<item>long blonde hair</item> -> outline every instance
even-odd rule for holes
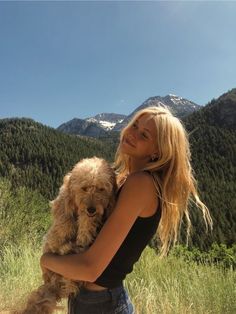
[[[122,131],[120,137],[120,143],[121,143],[125,132],[137,119],[144,115],[149,115],[155,122],[157,134],[156,142],[158,154],[156,160],[148,162],[143,170],[147,170],[152,174],[157,193],[161,204],[162,212],[161,219],[157,231],[157,235],[161,242],[160,252],[162,256],[166,255],[171,245],[176,243],[179,237],[181,223],[185,215],[187,226],[186,230],[187,234],[187,242],[189,237],[191,228],[191,222],[189,212],[189,204],[192,200],[197,206],[201,210],[207,230],[209,225],[212,230],[212,220],[208,209],[201,201],[198,195],[197,188],[197,184],[193,174],[193,170],[190,163],[191,155],[189,145],[188,134],[179,119],[174,116],[166,107],[149,107],[142,110],[138,111],[126,127]],[[116,154],[114,165],[117,171],[117,179],[119,185],[125,179],[129,172],[130,157],[121,152],[119,144]]]

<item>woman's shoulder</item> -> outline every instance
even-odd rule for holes
[[[152,176],[150,172],[146,170],[143,170],[139,171],[132,173],[127,176],[127,179],[132,180],[147,180],[145,181],[150,180],[148,181],[152,180]]]
[[[149,217],[155,214],[156,210],[158,206],[158,200],[156,188],[153,179],[152,175],[148,172],[144,171],[139,171],[141,172],[136,172],[129,175],[123,185],[120,189],[118,193],[118,199],[129,200],[135,200],[135,206],[143,208],[142,209],[138,216],[142,218]]]
[[[122,188],[127,189],[125,188],[129,187],[129,189],[142,190],[150,192],[155,190],[155,187],[152,175],[147,171],[137,171],[139,172],[132,173],[128,175],[123,185],[122,184]]]

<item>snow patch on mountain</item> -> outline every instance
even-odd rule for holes
[[[126,117],[125,115],[110,113],[102,113],[100,114],[95,115],[97,116],[86,118],[85,120],[89,122],[95,123],[97,124],[105,130],[110,131],[114,128],[117,123],[121,123],[124,119]]]
[[[112,128],[117,124],[113,122],[112,124],[112,122],[100,120],[99,122],[101,125],[102,126],[106,129],[110,130],[114,129]]]

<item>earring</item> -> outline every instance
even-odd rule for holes
[[[157,158],[157,156],[156,155],[152,155],[151,157],[151,161],[155,161]]]

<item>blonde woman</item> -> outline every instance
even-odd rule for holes
[[[161,242],[160,252],[162,256],[166,255],[171,245],[176,243],[181,222],[185,215],[187,222],[187,236],[191,225],[188,209],[190,199],[194,201],[202,211],[206,226],[212,227],[212,222],[210,214],[207,208],[200,200],[198,196],[190,162],[190,155],[188,137],[184,128],[181,123],[166,107],[150,107],[136,113],[131,122],[125,127],[121,133],[119,146],[116,153],[115,164],[119,188],[116,206],[112,214],[104,225],[92,246],[84,253],[62,256],[48,253],[43,255],[41,259],[41,267],[51,270],[73,280],[81,280],[86,281],[86,285],[76,297],[69,299],[68,314],[125,314],[134,313],[134,308],[123,285],[126,275],[132,271],[134,265],[138,260],[142,252],[156,232]]]

